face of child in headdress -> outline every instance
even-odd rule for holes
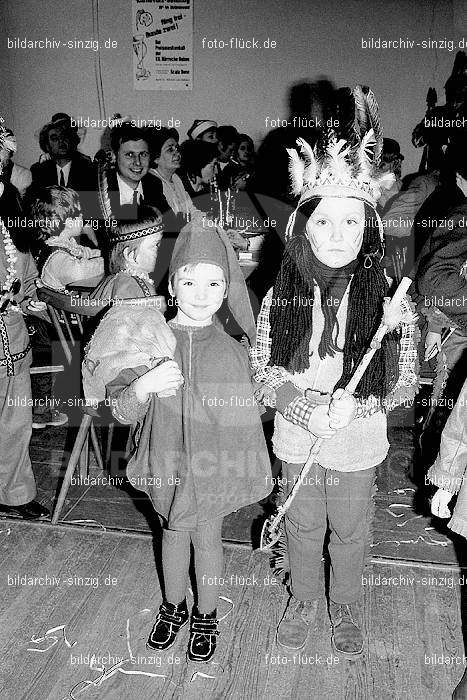
[[[162,236],[160,232],[157,232],[141,238],[138,248],[133,253],[133,261],[130,261],[144,272],[151,273],[154,269]]]
[[[222,305],[226,290],[226,282],[223,270],[219,266],[208,263],[200,263],[193,265],[189,265],[179,268],[174,275],[173,281],[169,286],[169,292],[175,296],[178,309],[177,321],[185,325],[202,326],[210,323],[214,315]]]
[[[310,242],[313,251],[318,260],[329,267],[340,268],[355,260],[361,248],[365,223],[365,216],[364,205],[362,201],[352,198],[324,197],[313,212],[307,222],[306,227],[306,234]]]

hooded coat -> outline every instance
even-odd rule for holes
[[[169,322],[170,327],[176,339],[174,359],[182,371],[184,383],[175,396],[163,398],[152,395],[148,402],[131,410],[131,382],[146,371],[147,367],[126,369],[107,385],[108,396],[116,403],[116,417],[129,422],[138,420],[139,428],[136,434],[136,448],[127,468],[128,477],[132,485],[148,494],[156,511],[166,520],[170,529],[193,531],[200,523],[226,515],[266,497],[271,492],[271,466],[262,428],[259,409],[254,398],[246,350],[216,325],[192,328]]]

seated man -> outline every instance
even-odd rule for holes
[[[79,194],[82,209],[86,218],[92,213],[91,205],[94,198],[90,193],[95,190],[95,171],[90,158],[81,153],[77,149],[80,140],[76,128],[72,127],[70,118],[59,114],[60,117],[44,125],[40,131],[39,138],[40,147],[50,158],[42,162],[35,163],[31,166],[32,182],[28,196],[31,200],[37,196],[40,188],[55,185],[72,188]]]
[[[148,173],[151,157],[149,135],[142,129],[136,127],[129,123],[124,123],[111,130],[111,147],[116,165],[112,168],[102,168],[99,174],[99,195],[100,215],[107,220],[111,218],[118,220],[122,218],[137,218],[137,208],[143,203],[150,206],[158,206],[157,198],[160,191],[160,187],[154,176]],[[126,210],[121,212],[124,205]],[[131,211],[127,206],[131,205]]]

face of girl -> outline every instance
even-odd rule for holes
[[[150,274],[154,269],[162,236],[161,233],[154,233],[142,238],[139,247],[134,256],[134,261],[137,267]]]
[[[181,157],[177,141],[172,137],[165,141],[161,149],[161,153],[159,157],[154,159],[158,166],[162,171],[174,173],[180,165]]]
[[[223,270],[218,266],[208,263],[200,263],[191,268],[184,267],[177,270],[173,282],[169,287],[170,292],[176,297],[178,310],[176,321],[185,325],[202,326],[210,324],[213,316],[222,305],[226,289],[226,283]]]
[[[83,227],[83,218],[82,214],[77,215],[79,216],[73,218],[71,217],[67,218],[65,222],[65,228],[63,234],[67,235],[70,237],[76,237],[80,235],[82,231]]]
[[[204,166],[201,170],[201,181],[205,184],[209,184],[213,179],[215,174],[215,170],[217,162],[217,158],[214,158],[211,162]]]
[[[345,198],[325,197],[319,203],[306,224],[306,233],[314,253],[320,262],[332,268],[340,268],[355,260],[361,248],[365,223],[364,202],[353,198]]]
[[[238,144],[237,157],[239,162],[243,164],[247,164],[252,160],[253,154],[253,149],[249,141],[243,141]]]

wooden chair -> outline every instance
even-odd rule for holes
[[[85,298],[85,294],[78,293],[65,294],[42,286],[38,291],[38,296],[41,301],[45,301],[53,324],[56,331],[68,366],[72,363],[74,349],[77,347],[77,340],[84,338],[83,317],[94,317],[104,310],[105,306],[90,306],[80,303],[80,299]],[[72,477],[77,467],[81,477],[88,476],[90,445],[92,445],[99,469],[103,471],[110,461],[112,441],[114,432],[114,422],[109,420],[105,458],[102,454],[95,426],[95,420],[100,417],[100,412],[89,406],[83,406],[82,411],[82,416],[79,428],[73,446],[52,518],[52,524],[57,524],[70,486]]]
[[[112,442],[114,431],[114,421],[109,422],[109,428],[107,438],[105,461],[102,455],[97,436],[95,424],[96,419],[102,418],[102,412],[88,406],[82,409],[83,414],[78,432],[74,442],[72,450],[61,486],[58,498],[52,515],[52,524],[57,524],[70,486],[73,475],[78,468],[80,477],[88,477],[89,469],[89,457],[91,444],[93,449],[99,469],[103,472],[108,467],[111,454]],[[126,455],[128,455],[130,448],[131,432],[127,438]]]
[[[46,287],[39,287],[37,293],[38,298],[46,303],[49,315],[56,332],[68,366],[72,364],[73,350],[78,342],[76,336],[82,339],[84,336],[84,330],[82,320],[83,317],[89,318],[94,317],[103,310],[106,306],[87,306],[79,301],[87,297],[85,293],[79,294],[75,293],[67,294],[50,289]],[[74,326],[76,330],[74,334],[73,330]]]
[[[104,463],[99,444],[93,419],[98,416],[97,411],[90,407],[84,407],[81,422],[73,446],[64,477],[61,486],[57,502],[54,509],[52,519],[52,524],[57,524],[70,486],[73,475],[78,465],[81,477],[87,477],[89,469],[89,437],[91,438],[91,442],[96,459],[100,470],[104,473]]]

